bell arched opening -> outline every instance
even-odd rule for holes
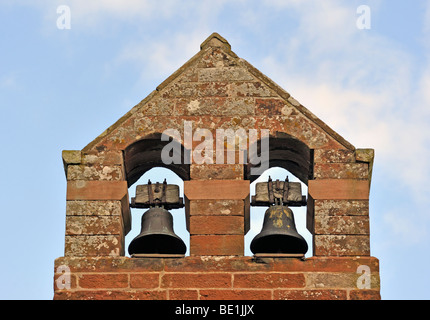
[[[245,179],[249,180],[253,182],[266,170],[273,167],[278,167],[286,169],[299,179],[299,180],[307,185],[308,181],[312,174],[312,150],[303,142],[285,133],[278,132],[272,135],[262,138],[253,143],[250,143],[247,163],[245,166]]]
[[[250,229],[245,237],[245,255],[252,255],[256,252],[273,253],[281,253],[285,252],[294,253],[304,253],[306,257],[311,256],[313,251],[312,247],[313,239],[312,235],[308,230],[306,226],[306,216],[307,206],[289,207],[293,216],[294,229],[292,225],[288,230],[293,230],[290,235],[289,231],[278,231],[282,229],[267,228],[263,228],[265,216],[267,217],[266,212],[270,207],[259,206],[251,207],[250,222]],[[274,180],[284,180],[287,176],[290,182],[301,183],[302,195],[307,195],[307,185],[286,169],[279,167],[273,167],[267,170],[251,183],[251,195],[255,195],[256,184],[260,182],[268,182],[269,176]],[[293,233],[297,230],[297,234]]]
[[[125,248],[128,248],[130,255],[134,250],[134,245],[144,246],[145,250],[138,253],[156,253],[165,254],[171,252],[182,254],[189,255],[189,233],[186,227],[185,208],[170,209],[166,212],[162,212],[162,208],[151,209],[131,208],[132,222],[131,230],[125,239]],[[152,182],[161,182],[165,179],[170,184],[179,186],[179,196],[183,199],[183,181],[174,171],[161,167],[155,167],[145,172],[134,184],[129,187],[129,194],[130,198],[136,197],[136,190],[135,186],[147,184],[149,179]],[[153,221],[149,223],[141,220],[145,217]],[[157,231],[151,233],[150,227]],[[134,243],[130,248],[133,241]]]
[[[313,151],[305,143],[290,135],[282,132],[275,132],[273,135],[261,136],[259,140],[250,143],[247,163],[244,168],[245,178],[251,181],[251,187],[250,194],[254,196],[255,192],[256,184],[260,182],[268,182],[269,176],[274,180],[284,181],[288,177],[290,182],[300,183],[303,195],[307,195],[307,184],[313,173]],[[270,206],[252,206],[250,224],[250,230],[245,237],[245,254],[247,255],[254,251],[269,253],[276,253],[289,252],[293,253],[297,251],[304,252],[308,255],[312,254],[312,245],[313,241],[312,234],[306,229],[307,210],[307,206],[303,204],[292,207],[293,217],[297,233],[292,237],[284,230],[280,232],[281,229],[271,228],[263,224],[264,217]],[[279,244],[282,240],[289,239],[285,244]],[[256,242],[252,240],[257,237]],[[252,243],[252,251],[250,246]]]
[[[126,147],[123,153],[125,174],[129,189],[130,201],[136,197],[136,185],[147,185],[149,181],[162,183],[165,179],[169,185],[179,185],[179,198],[183,200],[183,181],[190,179],[190,165],[185,162],[187,151],[181,143],[173,137],[159,133],[152,133]],[[189,234],[186,227],[185,209],[181,207],[162,211],[161,210],[148,208],[131,208],[132,222],[132,228],[125,240],[125,248],[129,248],[129,254],[136,252],[140,254],[152,253],[167,254],[171,252],[182,254],[189,254]]]
[[[185,160],[189,151],[178,141],[171,137],[167,140],[163,134],[159,133],[154,133],[144,137],[144,138],[133,143],[124,150],[124,159],[125,173],[129,187],[133,184],[147,171],[155,167],[164,167],[171,170],[179,176],[183,180],[190,180],[190,166]]]

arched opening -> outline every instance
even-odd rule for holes
[[[136,185],[147,184],[149,179],[152,183],[161,182],[166,178],[168,184],[174,184],[179,186],[180,193],[180,197],[184,198],[183,192],[184,182],[178,175],[171,170],[161,167],[155,167],[145,172],[134,184],[129,187],[129,197],[135,197]],[[173,217],[173,225],[175,234],[183,240],[187,248],[186,255],[189,255],[189,240],[190,238],[189,233],[186,228],[185,208],[180,208],[178,209],[170,209],[169,211]],[[141,232],[141,217],[148,209],[131,208],[132,222],[131,230],[125,238],[125,247],[126,255],[129,255],[127,250],[131,241]]]
[[[152,183],[160,182],[161,184],[166,178],[167,184],[179,185],[180,197],[183,198],[184,180],[190,180],[190,165],[185,163],[184,158],[187,151],[181,143],[171,137],[168,141],[163,141],[161,133],[152,133],[137,141],[128,146],[123,152],[124,160],[124,170],[128,185],[130,198],[135,197],[136,189],[137,185],[146,185],[150,179]],[[173,226],[175,234],[183,240],[187,248],[186,255],[189,255],[189,234],[186,228],[185,208],[167,210],[173,215]],[[128,247],[130,243],[141,231],[141,216],[149,209],[143,209],[131,208],[132,222],[131,230],[127,235],[125,239],[125,251],[128,256]],[[169,157],[175,156],[178,161],[170,162],[163,160],[163,148],[168,145]]]
[[[124,151],[124,157],[125,173],[129,187],[133,184],[147,171],[155,167],[164,167],[170,169],[175,173],[183,180],[190,180],[190,166],[185,161],[185,156],[188,152],[181,143],[170,137],[170,141],[162,141],[162,133],[154,133],[146,136],[142,139],[135,142],[128,146]],[[170,144],[169,153],[179,152],[177,163],[166,163],[162,158],[162,149]]]
[[[301,182],[302,194],[308,196],[308,191],[307,184],[313,173],[313,151],[303,142],[283,132],[277,132],[274,134],[256,141],[254,145],[249,147],[248,163],[245,166],[245,179],[251,180],[251,187],[250,194],[255,196],[255,185],[259,182],[267,182],[270,175],[273,181],[278,179],[282,181],[288,176],[290,182]],[[265,212],[268,207],[251,207],[250,220],[250,229],[245,238],[245,255],[252,255],[250,248],[250,244],[253,238],[261,231]],[[298,233],[304,237],[308,245],[308,250],[304,256],[312,256],[313,250],[313,237],[306,227],[307,206],[292,208]]]
[[[276,134],[259,140],[249,147],[250,152],[249,153],[247,164],[245,167],[245,179],[250,180],[251,184],[255,180],[266,170],[273,167],[278,167],[283,168],[289,171],[301,181],[307,185],[308,180],[312,173],[312,150],[303,142],[285,133],[277,132]],[[253,155],[252,150],[256,150]]]
[[[284,181],[287,175],[290,182],[301,182],[302,194],[307,196],[307,185],[301,181],[289,171],[283,168],[277,167],[273,167],[267,170],[251,183],[251,195],[255,195],[255,185],[259,182],[268,182],[269,175],[274,180],[278,179]],[[254,237],[261,232],[263,223],[264,215],[268,207],[252,207],[250,217],[250,229],[245,236],[245,255],[254,255],[250,250],[250,244]],[[312,234],[308,230],[306,226],[306,214],[307,206],[301,207],[291,207],[293,212],[297,231],[302,237],[304,237],[308,245],[308,250],[305,255],[305,257],[312,256],[313,248],[312,246],[313,242]]]

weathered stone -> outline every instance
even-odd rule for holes
[[[124,255],[124,251],[123,238],[121,235],[66,235],[65,240],[65,256],[119,256]]]
[[[370,241],[368,235],[314,235],[314,252],[316,256],[366,256],[370,255]]]
[[[179,82],[166,87],[163,91],[162,94],[163,99],[174,98],[183,98],[190,97],[194,98],[203,97],[227,97],[229,88],[227,82],[218,82],[196,83],[183,83]],[[174,101],[169,103],[169,105],[173,105],[176,103]]]
[[[309,288],[342,288],[357,289],[357,281],[360,275],[360,274],[356,272],[348,273],[328,273],[323,272],[319,273],[313,273],[307,274],[306,279],[306,286]],[[370,288],[376,289],[380,287],[379,274],[377,273],[371,273],[369,276],[370,283],[369,284]]]
[[[346,163],[355,162],[355,155],[353,150],[333,149],[326,150],[324,149],[316,149],[314,152],[314,162],[317,163]]]
[[[200,60],[197,64],[197,67],[201,68],[230,67],[237,66],[236,57],[230,54],[231,52],[227,52],[221,48],[217,47],[213,47],[205,51]]]
[[[162,115],[170,115],[174,113],[175,103],[176,105],[176,99],[160,98],[156,97],[158,98],[153,99],[142,105],[139,109],[140,112],[147,116]]]
[[[276,93],[263,83],[255,81],[257,82],[234,82],[230,83],[229,88],[229,95],[236,97],[277,97]]]
[[[176,111],[177,114],[182,115],[196,115],[203,116],[201,115],[222,116],[232,116],[254,115],[254,100],[251,98],[234,98],[216,97],[210,98],[204,97],[206,98],[185,99],[178,100]],[[202,127],[205,129],[210,129],[206,127]]]
[[[121,215],[121,201],[112,201],[108,200],[102,201],[93,201],[76,200],[72,201],[66,201],[66,215],[87,216],[93,215],[98,216]]]
[[[120,166],[112,166],[90,165],[92,166],[84,165],[69,165],[67,172],[67,179],[70,180],[123,180],[122,169]]]
[[[193,164],[190,168],[190,175],[191,179],[196,180],[224,180],[222,179],[229,180],[242,180],[244,175],[243,170],[243,165],[239,164],[211,164],[197,165]]]
[[[314,234],[336,234],[343,235],[356,234],[369,235],[369,220],[368,216],[331,216],[315,215],[314,228]]]
[[[123,227],[121,221],[121,217],[117,215],[113,216],[67,216],[66,221],[66,235],[96,235],[121,234]]]
[[[218,34],[219,33],[214,32],[203,42],[201,44],[199,49],[204,50],[208,48],[222,48],[226,51],[231,51],[231,46],[225,38]]]
[[[114,151],[101,151],[103,152],[98,152],[95,154],[83,154],[82,157],[82,164],[89,165],[101,165],[110,166],[115,165],[122,166],[123,164],[123,157],[122,152]]]
[[[315,200],[314,205],[316,215],[351,215],[365,215],[365,216],[369,214],[369,200]]]
[[[55,289],[56,299],[263,299],[364,299],[379,298],[379,265],[377,259],[370,257],[369,230],[369,190],[374,151],[355,148],[265,75],[231,51],[230,43],[214,32],[201,46],[201,50],[162,83],[144,99],[81,151],[64,151],[63,156],[68,181],[67,193],[65,257],[55,262],[70,267],[73,273],[71,290]],[[313,235],[314,258],[300,259],[240,257],[244,255],[244,236],[249,228],[250,212],[250,183],[249,166],[240,163],[236,147],[235,163],[197,164],[165,164],[160,159],[161,147],[153,139],[168,129],[175,129],[180,133],[179,142],[185,145],[185,121],[192,122],[193,134],[198,129],[208,129],[214,137],[217,129],[256,129],[261,137],[263,128],[274,138],[285,137],[285,142],[280,142],[269,153],[270,165],[284,167],[308,185],[307,226]],[[125,258],[124,236],[131,227],[128,189],[146,170],[157,166],[166,166],[176,172],[184,181],[184,194],[187,228],[190,232],[190,258]],[[359,265],[368,266],[371,273],[371,289],[360,290],[356,285],[361,274],[356,271]],[[192,140],[190,148],[195,149],[202,141]],[[237,142],[227,141],[224,146],[237,146]],[[62,273],[56,269],[55,280],[61,279]],[[148,137],[151,142],[142,147]]]
[[[314,168],[314,179],[367,179],[369,171],[367,163],[331,163],[325,164],[315,163]]]
[[[359,161],[363,162],[372,163],[374,158],[374,149],[356,149],[356,160]]]
[[[82,152],[79,150],[63,150],[62,153],[63,162],[68,165],[71,164],[80,164],[82,160]]]
[[[195,200],[190,203],[189,211],[191,216],[196,215],[235,215],[244,216],[244,202],[241,200],[224,200],[220,201],[214,200]]]
[[[239,67],[219,67],[215,68],[207,68],[198,70],[199,81],[205,82],[208,81],[212,82],[215,81],[251,81],[255,79],[246,69]]]

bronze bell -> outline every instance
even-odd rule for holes
[[[129,245],[128,250],[130,255],[135,254],[185,254],[186,250],[186,246],[182,239],[174,233],[173,226],[173,217],[171,213],[163,208],[156,207],[148,209],[143,215],[141,222],[141,233],[133,239]]]
[[[273,253],[296,254],[304,254],[308,251],[308,246],[304,238],[297,232],[294,220],[293,211],[286,206],[280,205],[273,205],[266,210],[264,218],[262,230],[252,241],[250,247],[251,251],[255,254],[260,253]]]

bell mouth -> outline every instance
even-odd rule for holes
[[[253,254],[262,253],[273,253],[296,254],[304,254],[308,251],[308,247],[307,243],[304,238],[299,235],[298,236],[294,236],[282,234],[274,234],[270,235],[257,235],[253,240],[250,245],[250,249]]]
[[[174,237],[170,234],[163,234],[155,234],[141,235],[135,238],[130,244],[128,248],[129,255],[136,254],[185,254],[186,250],[186,246],[182,239]]]

